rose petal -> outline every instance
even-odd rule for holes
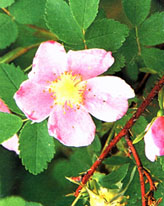
[[[81,146],[85,146],[89,145],[93,141],[95,134],[95,126],[90,116],[85,110],[81,108],[77,110],[69,108],[64,112],[62,107],[58,106],[57,106],[51,114],[48,123],[48,127],[49,133],[65,145],[69,146],[73,146],[77,147]]]
[[[14,98],[16,102],[20,109],[24,112],[27,117],[35,122],[40,122],[47,118],[52,110],[53,100],[53,99],[50,95],[50,93],[46,92],[43,87],[38,84],[36,84],[30,80],[27,80],[22,83],[19,90],[15,93]]]
[[[153,162],[155,161],[156,157],[157,156],[161,155],[159,153],[159,149],[154,143],[151,132],[152,131],[148,131],[145,136],[144,138],[145,144],[145,154],[148,159]]]
[[[98,75],[103,73],[114,63],[114,59],[112,56],[111,52],[106,52],[105,50],[101,49],[87,49],[89,50],[75,51],[70,51],[67,53],[68,57],[68,69],[72,71],[74,75],[75,74],[79,74],[82,75],[83,79],[88,79],[92,77],[96,77]]]
[[[52,81],[63,72],[67,70],[67,58],[66,53],[64,47],[60,44],[56,42],[52,41],[48,41],[43,43],[39,46],[39,47],[33,60],[33,63],[32,70],[29,74],[29,79],[33,78],[33,79],[36,83],[45,84],[46,84],[47,81]]]
[[[10,113],[10,110],[9,110],[7,105],[6,105],[2,99],[0,99],[0,110],[1,112],[5,112]]]
[[[19,146],[18,140],[18,136],[16,135],[15,135],[14,136],[7,140],[2,143],[2,146],[9,150],[14,151],[18,154],[19,154],[18,146]]]
[[[159,117],[154,121],[152,126],[151,127],[152,137],[156,146],[160,148],[161,151],[164,147],[164,117],[162,116],[160,117]]]
[[[127,84],[126,85],[125,81],[117,77],[107,76],[105,77],[98,77],[87,80],[87,86],[85,96],[84,106],[88,111],[90,113],[97,118],[103,121],[112,122],[117,120],[121,118],[127,111],[128,107],[128,103],[127,99],[133,97],[134,97],[134,92],[131,87]]]
[[[148,130],[144,137],[145,145],[145,154],[147,158],[151,161],[155,161],[156,157],[156,156],[160,156],[164,155],[164,117],[162,116],[156,119],[150,127],[150,124],[148,125],[146,130]]]

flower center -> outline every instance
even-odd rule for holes
[[[86,83],[84,81],[84,84],[80,84],[78,83],[82,82],[82,77],[79,75],[72,75],[72,73],[70,72],[64,72],[55,80],[51,82],[48,88],[49,88],[49,92],[52,93],[52,97],[54,98],[54,103],[60,105],[66,105],[72,108],[74,105],[78,108],[80,104],[83,104],[83,100],[84,100],[83,96],[86,87]]]

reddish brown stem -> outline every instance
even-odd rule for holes
[[[142,206],[146,206],[145,191],[145,185],[143,173],[144,171],[142,165],[142,164],[139,157],[137,152],[129,136],[129,135],[128,133],[125,137],[127,143],[132,153],[136,163],[139,175],[141,190]]]
[[[109,144],[106,148],[100,155],[98,158],[91,167],[88,171],[84,176],[82,180],[81,184],[77,189],[75,193],[76,198],[78,196],[80,191],[85,184],[86,184],[89,179],[93,174],[97,168],[102,162],[106,156],[107,156],[110,151],[117,143],[120,139],[128,133],[128,131],[133,125],[145,109],[150,103],[155,96],[160,90],[162,87],[164,83],[164,76],[163,76],[160,81],[156,84],[147,97],[142,103],[138,109],[137,109],[136,113],[134,113],[133,117],[128,121],[124,127],[119,133],[118,135],[114,137],[114,138]]]
[[[152,179],[149,173],[145,168],[144,170],[143,170],[146,177],[149,182],[150,186],[150,191],[154,191],[156,189]]]

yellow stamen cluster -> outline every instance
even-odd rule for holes
[[[82,81],[82,77],[79,75],[73,75],[72,72],[64,72],[62,74],[49,84],[48,89],[49,92],[52,93],[52,97],[54,98],[54,104],[56,104],[64,106],[66,105],[72,108],[75,106],[77,107],[75,108],[79,108],[80,105],[83,104],[84,98],[84,92],[86,87],[86,83],[81,83]]]

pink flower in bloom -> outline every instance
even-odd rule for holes
[[[156,157],[164,155],[164,116],[160,116],[162,117],[157,117],[156,119],[150,127],[150,123],[147,127],[147,131],[148,130],[145,136],[144,135],[145,147],[145,153],[147,158],[151,161],[155,161]]]
[[[18,155],[19,154],[18,147],[18,137],[19,136],[15,135],[14,136],[7,140],[2,143],[2,146],[9,150],[15,151]],[[4,100],[0,99],[0,112],[5,112],[10,113],[10,111],[7,106],[3,101]]]
[[[106,71],[113,64],[114,60],[110,52],[108,52],[102,49],[92,49],[77,51],[70,51],[67,53],[62,45],[53,41],[47,41],[40,45],[33,61],[33,66],[32,70],[29,74],[29,79],[23,82],[14,96],[17,104],[27,117],[34,122],[41,122],[49,116],[48,123],[48,130],[50,135],[58,139],[59,141],[68,146],[84,146],[88,145],[93,141],[95,133],[95,126],[89,113],[103,121],[111,122],[120,119],[126,112],[128,108],[128,103],[127,99],[134,97],[134,92],[130,86],[123,80],[117,77],[110,76],[100,77],[95,77]]]

